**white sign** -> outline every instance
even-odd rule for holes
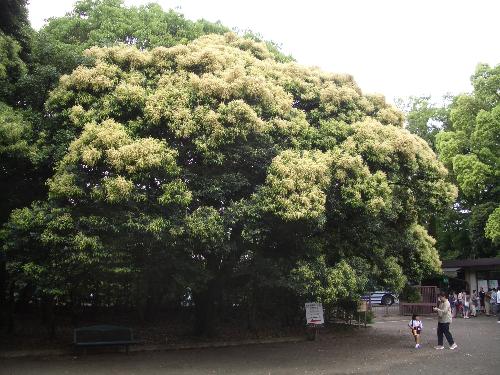
[[[321,303],[307,303],[305,304],[306,314],[306,318],[307,324],[312,324],[319,325],[324,324],[323,308]]]

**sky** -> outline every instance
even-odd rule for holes
[[[284,52],[293,56],[300,64],[317,66],[327,71],[352,74],[364,93],[383,93],[390,102],[399,97],[430,95],[437,101],[446,93],[457,94],[471,91],[470,78],[479,62],[495,65],[500,64],[500,1],[494,0],[312,0],[245,0],[124,0],[127,6],[157,2],[166,10],[172,7],[192,20],[203,18],[214,22],[220,20],[224,25],[241,30],[249,29],[281,45]],[[61,16],[72,9],[74,0],[29,0],[29,18],[34,28],[39,29],[47,18]]]

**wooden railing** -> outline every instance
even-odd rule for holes
[[[433,286],[422,286],[418,287],[421,297],[421,302],[415,303],[400,302],[400,315],[410,315],[414,314],[423,315],[429,315],[434,314],[433,308],[437,306],[438,288]]]
[[[433,308],[436,307],[436,303],[409,303],[401,302],[399,308],[400,306],[400,314],[403,315],[407,315],[409,316],[413,314],[424,315],[429,315],[434,314]]]
[[[433,303],[435,304],[437,301],[438,292],[439,292],[438,288],[433,286],[419,286],[421,287],[416,287],[420,289],[420,293],[422,297],[421,303]]]

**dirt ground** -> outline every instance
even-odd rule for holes
[[[415,349],[406,325],[408,320],[399,316],[379,320],[369,328],[321,335],[317,341],[307,342],[257,345],[212,349],[132,353],[128,356],[122,353],[102,354],[91,354],[80,357],[61,357],[0,360],[0,374],[52,374],[121,374],[125,375],[140,374],[148,375],[159,374],[267,374],[399,374],[410,375],[422,373],[435,375],[464,374],[498,375],[500,371],[500,327],[495,318],[480,317],[467,320],[457,319],[453,322],[451,331],[459,347],[457,350],[435,350],[436,340],[435,330],[437,323],[433,318],[424,318],[423,345],[422,349]]]

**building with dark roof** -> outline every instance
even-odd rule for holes
[[[476,290],[480,290],[481,286],[486,291],[490,288],[497,288],[500,284],[500,258],[480,258],[478,259],[470,259],[448,260],[442,261],[442,269],[444,274],[449,277],[453,277],[461,279],[465,281],[470,291]]]

